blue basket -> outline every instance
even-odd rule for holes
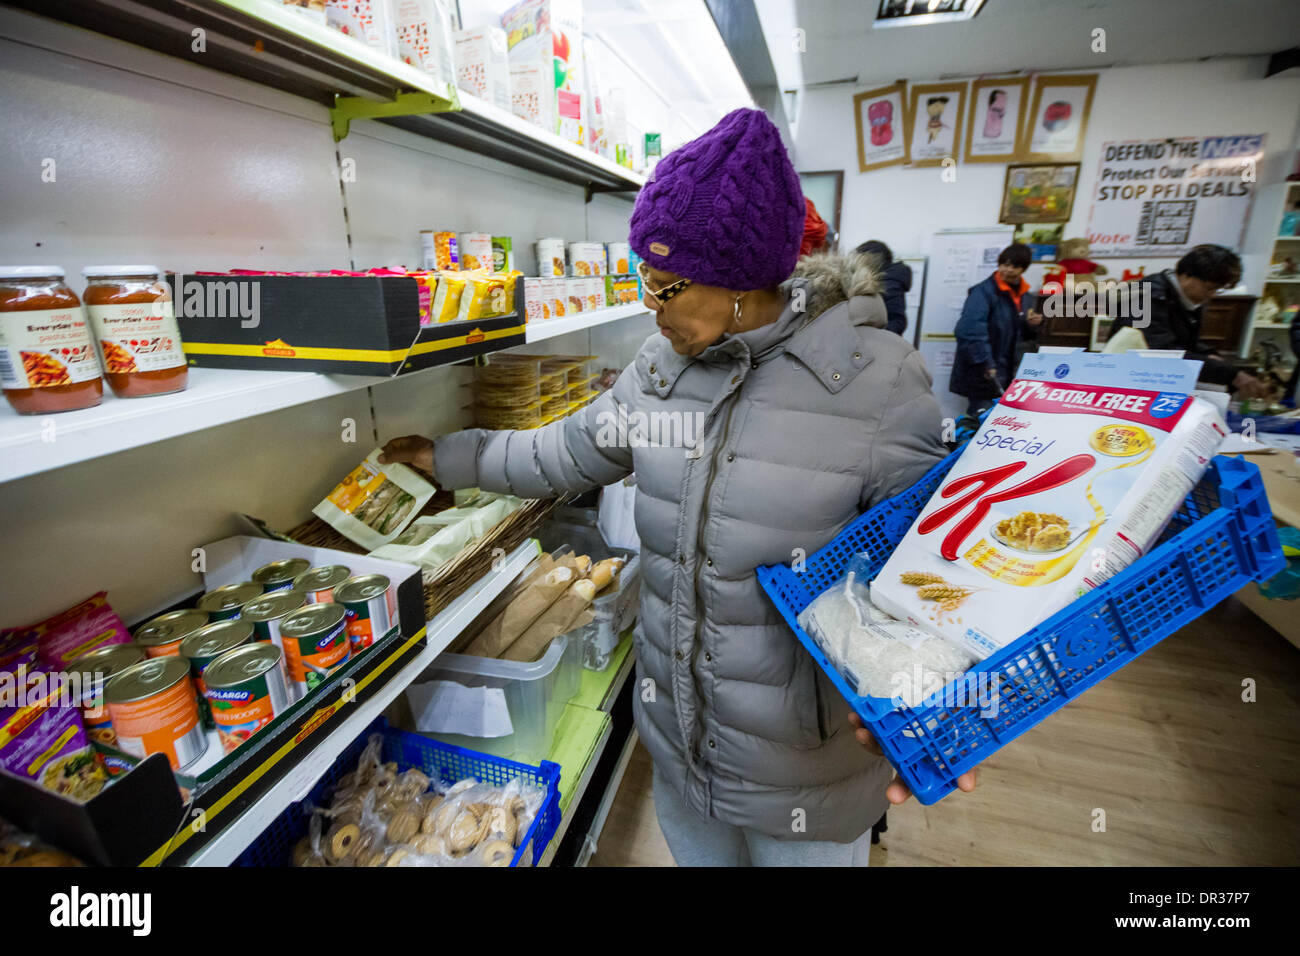
[[[1251,581],[1264,581],[1286,566],[1258,468],[1241,458],[1218,456],[1175,515],[1155,548],[1142,558],[981,663],[914,709],[882,698],[861,697],[810,636],[798,626],[797,616],[821,593],[842,578],[849,559],[861,551],[871,556],[870,577],[878,573],[960,455],[960,450],[945,458],[909,489],[865,512],[810,558],[800,573],[783,564],[758,568],[758,579],[793,631],[870,730],[899,774],[922,803],[933,804],[955,788],[957,778],[1083,692]],[[981,687],[997,698],[991,714],[984,713],[976,692]]]
[[[543,804],[522,840],[510,865],[518,867],[531,846],[533,865],[537,865],[560,823],[559,795],[560,765],[545,760],[537,767],[446,744],[393,728],[381,716],[346,748],[305,799],[287,807],[235,861],[234,866],[284,867],[290,865],[291,848],[307,833],[313,806],[326,806],[330,790],[342,776],[354,768],[370,736],[375,732],[383,735],[381,762],[396,762],[401,769],[418,768],[433,780],[447,785],[471,777],[488,784],[503,785],[515,778],[538,785],[548,791]]]

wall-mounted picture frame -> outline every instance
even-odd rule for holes
[[[1080,160],[1097,80],[1097,74],[1039,76],[1035,84],[1029,118],[1022,136],[1019,160],[1025,162],[1068,162]]]
[[[908,162],[908,136],[909,130],[905,83],[900,81],[892,85],[863,92],[854,96],[854,107],[857,136],[859,171],[864,172],[884,167]]]
[[[1080,163],[1062,163],[1014,164],[1007,167],[999,222],[1012,224],[1065,222],[1070,219],[1079,177]]]
[[[911,85],[909,110],[910,116],[909,161],[912,166],[939,166],[946,159],[958,160],[959,156],[967,85],[965,81]]]
[[[1028,77],[980,78],[971,85],[963,163],[1009,163],[1017,160],[1030,97],[1030,82]]]

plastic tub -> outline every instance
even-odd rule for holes
[[[469,688],[499,689],[504,692],[504,705],[500,695],[478,695],[472,706],[494,711],[503,706],[509,717],[510,734],[492,737],[472,736],[460,733],[420,733],[435,740],[518,761],[537,763],[550,751],[556,726],[567,702],[577,693],[581,667],[581,643],[571,634],[558,637],[537,662],[519,662],[448,653],[441,654],[416,683],[447,681]]]

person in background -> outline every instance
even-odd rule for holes
[[[806,214],[802,240],[799,254],[801,258],[815,252],[823,250],[826,246],[828,231],[827,225],[818,213],[814,204],[811,199],[804,197],[806,208]]]
[[[1111,335],[1124,327],[1132,327],[1143,333],[1148,348],[1183,350],[1186,358],[1202,360],[1199,382],[1229,387],[1251,398],[1266,398],[1272,391],[1268,384],[1223,360],[1210,346],[1199,339],[1205,303],[1222,288],[1232,286],[1241,280],[1242,268],[1240,258],[1224,246],[1203,243],[1193,248],[1179,260],[1173,270],[1165,270],[1143,280],[1150,291],[1150,314],[1144,317],[1118,316],[1112,324]]]
[[[968,414],[976,417],[993,404],[1012,379],[1017,369],[1022,337],[1033,336],[1044,319],[1023,275],[1033,259],[1028,245],[1013,243],[999,253],[996,271],[988,278],[970,288],[955,330],[957,347],[949,385],[949,390],[968,399]]]
[[[799,182],[773,122],[760,110],[737,109],[704,134],[664,157],[635,202],[628,241],[643,260],[644,301],[658,327],[607,393],[558,422],[522,431],[464,430],[435,440],[411,435],[386,443],[381,461],[414,461],[446,488],[475,487],[534,499],[581,492],[637,475],[635,521],[642,545],[640,609],[634,632],[638,689],[654,689],[633,696],[635,727],[653,761],[655,810],[669,848],[679,865],[867,865],[871,829],[888,805],[909,795],[874,745],[868,730],[846,716],[847,706],[764,594],[754,569],[823,547],[861,511],[911,486],[942,457],[940,410],[920,354],[883,328],[885,317],[874,272],[861,256],[799,255],[807,213]],[[664,419],[701,421],[702,431],[644,441],[620,436],[613,422]],[[806,810],[801,826],[792,826],[792,810]]]
[[[903,262],[894,260],[891,249],[884,243],[877,240],[868,240],[857,247],[855,252],[873,257],[881,274],[883,285],[882,296],[887,314],[886,329],[901,336],[905,333],[908,322],[905,297],[911,286],[913,278],[912,270]]]

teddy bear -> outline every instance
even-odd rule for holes
[[[1065,275],[1073,275],[1075,286],[1085,282],[1094,283],[1097,276],[1109,273],[1105,266],[1088,258],[1091,251],[1089,241],[1085,238],[1062,239],[1059,246],[1057,264]]]

